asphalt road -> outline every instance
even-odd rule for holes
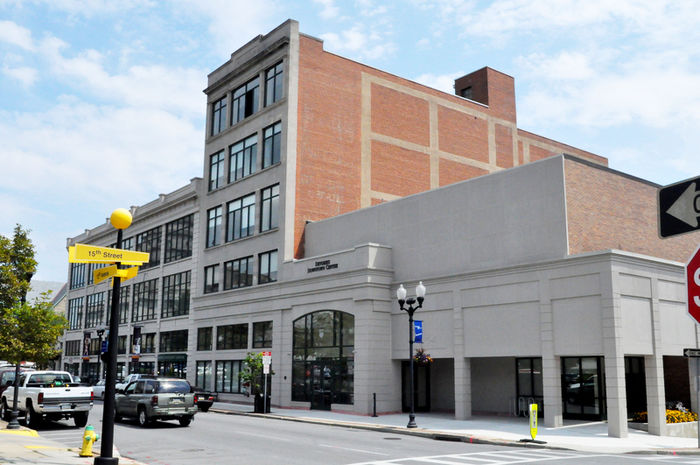
[[[379,465],[460,464],[501,465],[521,463],[540,463],[570,465],[579,464],[642,464],[657,463],[680,464],[700,463],[699,456],[671,456],[649,455],[642,456],[599,454],[543,449],[532,449],[440,441],[404,435],[254,417],[199,412],[190,427],[181,427],[176,421],[158,422],[145,429],[138,426],[134,420],[115,425],[115,443],[121,454],[151,465],[313,465]],[[75,428],[72,421],[45,424],[39,432],[43,436],[73,446],[80,445],[82,428]],[[102,405],[98,402],[91,412],[89,421],[100,434],[101,428]],[[96,451],[101,446],[99,442],[95,444]]]

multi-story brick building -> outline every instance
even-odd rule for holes
[[[456,80],[453,96],[324,51],[322,41],[299,33],[296,21],[288,21],[266,35],[251,40],[209,76],[203,179],[134,210],[133,247],[159,256],[126,287],[120,333],[122,374],[128,369],[174,373],[217,391],[223,400],[246,401],[238,374],[248,351],[273,351],[273,404],[303,408],[330,408],[368,414],[375,398],[379,412],[398,411],[405,405],[406,320],[391,297],[399,283],[423,280],[430,290],[425,304],[426,347],[436,361],[418,372],[421,408],[452,411],[461,419],[476,411],[511,413],[530,398],[543,404],[546,423],[555,426],[568,417],[610,418],[612,435],[625,435],[626,398],[641,392],[624,393],[626,376],[643,377],[653,431],[662,432],[659,414],[667,372],[687,382],[673,395],[686,396],[689,369],[677,359],[679,345],[668,339],[682,324],[681,262],[691,253],[698,235],[660,241],[655,232],[654,185],[607,168],[607,159],[517,128],[513,78],[487,67]],[[77,371],[84,339],[89,338],[82,373],[89,376],[99,371],[89,340],[103,320],[107,289],[78,278],[88,270],[72,267],[65,364]],[[109,245],[115,235],[106,224],[67,241]],[[140,358],[127,368],[130,357],[127,337],[139,325],[142,337]],[[696,342],[686,328],[680,340],[695,347]]]

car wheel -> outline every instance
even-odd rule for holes
[[[150,423],[150,420],[146,411],[145,407],[140,407],[138,413],[138,422],[140,426],[145,427]]]
[[[185,427],[189,426],[193,418],[192,416],[188,416],[186,417],[180,417],[178,420],[180,425],[184,427]]]
[[[40,425],[41,421],[41,417],[35,412],[31,403],[27,403],[27,409],[25,418],[25,422],[26,426],[30,428],[35,429]]]
[[[78,412],[74,414],[74,422],[77,428],[78,427],[83,427],[87,424],[88,420],[88,412]]]
[[[209,410],[210,406],[198,406],[199,410],[203,412],[207,412]]]

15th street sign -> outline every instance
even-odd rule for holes
[[[693,179],[683,181],[661,188],[658,192],[659,220],[659,235],[663,238],[694,231],[700,229],[700,176]]]

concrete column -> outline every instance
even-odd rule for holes
[[[467,358],[455,359],[454,365],[455,373],[455,419],[460,420],[464,420],[470,418],[472,414],[471,383],[471,359]]]
[[[618,273],[609,269],[601,274],[601,288],[602,293],[601,300],[603,335],[603,346],[606,386],[608,429],[608,436],[623,438],[628,436],[625,378],[625,372],[624,353],[622,345],[622,318],[620,294],[615,281],[619,279]]]
[[[461,299],[461,295],[459,290],[454,290],[452,294],[453,298],[453,339],[454,373],[455,419],[462,420],[472,417],[471,390],[471,368],[470,359],[466,357],[465,351],[464,328],[464,320]]]
[[[652,355],[645,357],[645,374],[648,420],[648,433],[656,435],[663,436],[666,430],[665,407],[665,392],[661,333],[660,312],[658,294],[658,278],[651,278],[651,305],[652,327],[652,340],[654,351]]]
[[[561,385],[560,360],[554,353],[554,339],[553,316],[549,286],[549,281],[546,277],[540,280],[540,333],[542,356],[542,372],[545,427],[558,427],[563,426],[563,419]]]
[[[664,435],[666,430],[665,407],[664,377],[663,366],[663,359],[661,355],[644,356],[645,364],[646,390],[648,419],[648,433],[661,436]]]

